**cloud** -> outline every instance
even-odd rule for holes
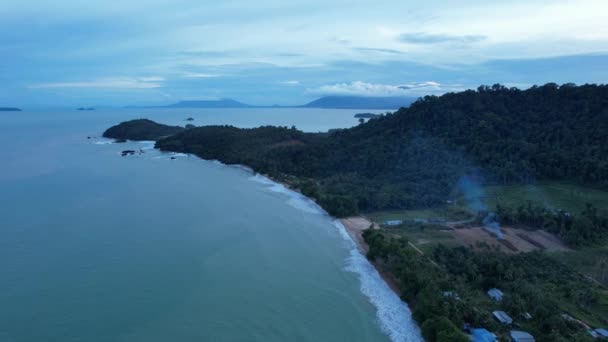
[[[414,32],[412,33],[404,33],[399,36],[399,41],[406,43],[415,44],[437,44],[448,43],[469,44],[479,42],[488,38],[482,35],[460,35],[438,34],[433,34],[421,32]]]
[[[358,48],[353,48],[353,50],[361,52],[384,53],[382,54],[402,54],[403,52],[398,50],[381,48],[374,48],[360,47],[356,47]]]
[[[186,73],[182,75],[182,77],[187,78],[214,78],[222,76],[217,74],[198,73]]]
[[[290,80],[288,81],[284,81],[279,83],[286,85],[299,85],[300,83],[300,81],[294,80]]]
[[[235,55],[234,54],[234,52],[228,51],[180,51],[177,53],[178,55],[194,57],[209,58],[227,57]]]
[[[437,82],[432,81],[422,82],[415,82],[399,85],[375,84],[358,81],[347,83],[342,83],[330,85],[325,85],[315,89],[309,89],[308,93],[316,95],[330,95],[353,96],[382,97],[413,96],[421,96],[435,94],[441,94],[452,91],[461,90],[465,88],[460,85],[443,85]]]
[[[44,83],[31,85],[27,88],[34,89],[70,88],[96,88],[119,89],[144,89],[159,88],[163,86],[159,82],[165,79],[161,77],[144,77],[140,78],[111,78],[94,80],[90,81],[68,82]]]
[[[341,37],[331,37],[329,40],[330,42],[335,43],[342,45],[347,45],[351,44],[351,40]]]

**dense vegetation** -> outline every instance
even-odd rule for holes
[[[163,125],[147,119],[139,119],[137,120],[133,120],[121,123],[108,129],[103,133],[103,137],[121,140],[125,139],[136,140],[155,140],[178,133],[184,130],[183,127]]]
[[[608,236],[608,216],[604,213],[598,212],[598,209],[589,204],[586,209],[579,214],[574,214],[560,210],[552,210],[544,206],[531,204],[533,203],[528,201],[528,204],[519,206],[515,209],[497,205],[496,212],[501,223],[509,225],[519,225],[529,227],[536,229],[542,228],[558,236],[568,245],[575,247],[590,245],[598,245],[604,242]]]
[[[548,84],[523,91],[498,85],[438,97],[427,96],[393,114],[384,115],[352,128],[335,130],[325,133],[304,133],[295,128],[265,126],[252,129],[241,129],[230,126],[207,126],[188,129],[159,125],[147,120],[123,123],[108,130],[104,136],[124,139],[151,140],[170,135],[157,141],[156,146],[162,150],[191,153],[206,159],[216,159],[229,164],[244,164],[259,172],[288,183],[314,199],[332,215],[345,216],[364,211],[434,207],[443,204],[453,196],[456,183],[467,174],[488,184],[525,184],[543,180],[568,181],[608,189],[608,145],[604,142],[608,133],[608,86],[588,85],[581,86]],[[499,309],[508,312],[519,327],[532,333],[540,341],[585,341],[590,338],[579,323],[563,319],[561,314],[567,313],[596,326],[607,325],[607,294],[596,283],[547,255],[539,252],[507,256],[486,246],[486,252],[474,252],[463,247],[451,248],[441,246],[430,248],[431,254],[422,255],[408,246],[407,239],[382,231],[368,230],[364,236],[370,248],[368,257],[397,277],[425,337],[431,341],[467,341],[461,330],[463,322],[485,327],[505,337],[509,329],[494,322],[490,312]],[[596,245],[608,238],[608,217],[590,205],[579,214],[530,205],[517,207],[497,206],[496,213],[502,223],[548,229],[572,246]],[[505,293],[505,299],[497,304],[486,297],[485,290],[499,286]],[[522,313],[531,313],[532,320],[523,319]]]
[[[443,203],[461,175],[480,170],[486,182],[505,183],[523,183],[541,179],[565,179],[608,186],[608,144],[603,143],[608,131],[608,86],[587,85],[581,86],[548,84],[523,91],[497,85],[464,92],[447,94],[440,97],[428,96],[393,114],[374,119],[351,129],[335,130],[327,134],[306,134],[293,129],[274,127],[242,130],[232,127],[202,127],[159,141],[158,146],[162,149],[195,153],[203,157],[218,159],[225,162],[247,164],[256,170],[278,178],[288,175],[297,176],[302,182],[297,184],[306,194],[316,198],[330,213],[340,216],[362,211],[385,209],[426,207]]]
[[[605,291],[590,280],[564,265],[540,252],[512,255],[508,255],[486,248],[485,252],[475,252],[464,247],[448,248],[441,245],[435,248],[429,257],[422,255],[410,247],[405,239],[380,231],[371,229],[364,232],[364,237],[370,248],[368,257],[393,274],[400,284],[403,294],[403,299],[412,305],[414,318],[420,323],[425,338],[430,341],[465,341],[459,331],[465,322],[475,327],[484,327],[505,337],[511,327],[501,325],[492,318],[491,311],[503,310],[512,317],[516,326],[533,334],[537,341],[584,341],[591,340],[580,324],[564,319],[561,315],[566,313],[595,327],[608,325],[608,310]],[[502,302],[496,302],[487,297],[485,291],[495,287],[506,293]],[[529,321],[523,317],[526,312],[533,316]]]
[[[608,86],[588,85],[581,86],[548,84],[523,91],[498,85],[457,93],[449,93],[440,97],[428,96],[393,114],[376,118],[351,129],[334,130],[324,134],[303,133],[294,128],[278,127],[262,127],[255,129],[239,129],[227,126],[213,126],[191,129],[159,141],[157,146],[164,150],[195,153],[204,158],[217,159],[224,162],[245,164],[257,171],[291,182],[309,196],[314,197],[332,214],[342,216],[362,211],[385,209],[427,207],[444,203],[459,178],[464,174],[479,173],[486,183],[524,183],[542,179],[567,180],[608,186],[608,144],[603,143],[608,132]],[[129,123],[124,123],[105,132],[113,137],[135,139],[151,139],[178,132],[179,128],[150,132],[163,126],[140,120]]]

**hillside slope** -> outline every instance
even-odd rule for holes
[[[587,85],[581,86],[548,84],[522,91],[497,85],[464,92],[447,94],[440,97],[428,96],[392,114],[379,117],[353,128],[337,130],[322,134],[305,133],[284,127],[263,127],[255,129],[241,129],[225,126],[198,127],[158,141],[157,146],[162,149],[196,154],[204,158],[248,165],[257,171],[279,178],[297,177],[299,187],[308,195],[316,198],[333,214],[340,216],[368,210],[425,207],[441,204],[449,199],[456,183],[463,175],[473,175],[486,183],[518,184],[542,180],[558,180],[563,179],[605,187],[608,183],[608,145],[604,142],[608,133],[608,86]]]

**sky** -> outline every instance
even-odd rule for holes
[[[470,0],[375,0],[318,0],[296,1],[274,0],[123,0],[0,0],[0,106],[40,107],[49,106],[111,106],[168,104],[183,100],[232,98],[255,105],[296,105],[327,95],[387,96],[419,96],[463,90],[496,83],[523,88],[544,83],[605,83],[608,78],[608,0],[516,0],[504,1]]]

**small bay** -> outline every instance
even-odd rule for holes
[[[295,127],[312,132],[353,126],[355,110],[277,109],[124,109],[120,110],[23,112],[0,114],[0,143],[6,147],[0,172],[0,294],[0,341],[91,341],[398,341],[420,341],[418,330],[411,321],[407,307],[384,285],[332,219],[308,200],[246,170],[184,155],[171,155],[152,149],[153,143],[131,142],[116,145],[100,137],[104,129],[123,120],[146,117],[166,124],[185,125],[231,124],[243,128],[269,124]],[[132,156],[120,157],[121,150],[143,151]]]

